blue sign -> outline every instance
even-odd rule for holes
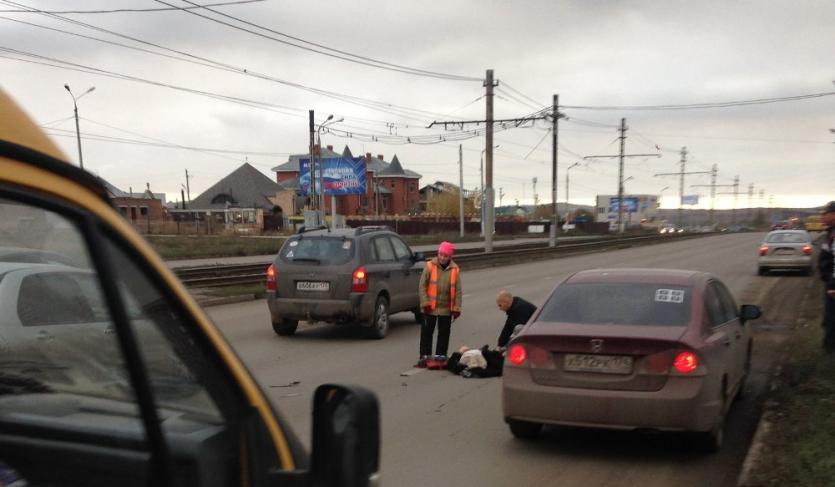
[[[681,204],[684,205],[697,205],[699,202],[699,196],[697,195],[683,195],[681,198]]]
[[[367,190],[366,165],[364,157],[350,158],[338,158],[326,158],[322,159],[314,158],[315,172],[314,176],[315,182],[315,192],[321,195],[322,183],[324,186],[324,195],[336,195],[365,194]],[[301,194],[308,195],[310,190],[310,159],[299,159],[299,182]],[[320,170],[324,166],[324,172],[320,181]]]
[[[623,211],[629,213],[638,213],[638,197],[623,197]],[[609,206],[609,213],[618,213],[618,197],[610,197]]]

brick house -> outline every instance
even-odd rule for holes
[[[134,193],[132,189],[128,192],[124,192],[106,181],[102,180],[110,196],[113,205],[125,219],[135,224],[146,224],[150,222],[159,222],[164,221],[167,215],[164,209],[165,201],[165,193],[151,193],[150,185],[146,182],[146,190],[141,193]]]
[[[373,158],[371,153],[366,153],[364,157],[366,162],[367,188],[366,194],[337,196],[337,214],[348,216],[367,215],[401,215],[420,212],[419,186],[420,174],[404,168],[395,154],[391,162],[385,161],[382,153]],[[290,156],[287,162],[272,169],[276,174],[276,181],[283,187],[293,191],[299,196],[299,160],[309,158],[309,154],[295,154]],[[339,157],[354,158],[347,145],[341,154],[334,152],[333,146],[329,145],[321,150],[321,158],[334,158]],[[327,196],[325,203],[326,210],[331,211],[331,198]],[[294,210],[300,213],[305,201]]]

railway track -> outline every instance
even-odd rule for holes
[[[525,244],[508,247],[502,247],[487,254],[483,249],[462,249],[456,252],[455,261],[464,269],[474,269],[519,263],[587,252],[624,248],[636,245],[645,245],[688,238],[695,238],[713,235],[712,233],[615,237],[606,237],[574,243],[562,243],[553,249],[545,244]],[[179,268],[174,271],[186,286],[194,288],[252,284],[264,281],[266,269],[273,261],[265,261],[260,263],[248,264],[221,265],[187,268]],[[435,252],[423,252],[427,258],[434,257]]]

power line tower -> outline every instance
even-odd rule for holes
[[[710,187],[711,208],[709,214],[709,223],[714,226],[715,222],[715,206],[716,186],[717,188],[716,182],[718,171],[717,164],[713,164],[710,172],[711,176],[711,183],[708,185],[691,185],[690,188],[703,187]]]
[[[534,208],[538,207],[539,203],[539,197],[537,193],[536,186],[538,181],[537,177],[533,177],[532,180],[533,193],[534,203]]]
[[[709,174],[713,171],[696,171],[686,172],[687,153],[688,154],[686,147],[682,147],[680,153],[680,171],[676,173],[659,173],[654,175],[654,177],[676,176],[680,176],[679,193],[678,226],[683,228],[683,202],[685,178],[686,175]]]
[[[617,217],[618,232],[623,234],[624,230],[623,220],[624,176],[624,159],[631,157],[660,157],[660,154],[625,154],[626,131],[629,129],[626,125],[626,119],[622,117],[620,129],[620,150],[618,155],[600,155],[586,156],[582,159],[613,158],[619,158],[618,187],[618,219]]]
[[[750,222],[751,218],[752,207],[753,205],[754,187],[753,183],[749,183],[748,190],[748,199],[747,218]]]

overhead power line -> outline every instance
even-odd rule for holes
[[[432,71],[391,63],[333,48],[302,39],[210,8],[204,8],[213,13],[237,22],[296,41],[294,42],[274,37],[195,12],[191,10],[173,5],[162,0],[154,0],[158,3],[179,9],[185,12],[228,27],[267,39],[304,50],[358,64],[413,75],[456,81],[482,81],[482,78],[463,76]],[[182,1],[196,7],[202,6],[188,0]]]
[[[58,14],[98,14],[121,13],[135,13],[154,12],[178,10],[178,7],[165,7],[163,8],[124,8],[105,10],[46,10],[34,9],[30,10],[20,9],[0,9],[0,12],[7,13],[28,13],[32,12]],[[183,8],[187,9],[196,9],[208,7],[225,6],[264,2],[265,0],[240,0],[236,1],[223,2]]]
[[[560,108],[573,109],[598,110],[621,110],[625,111],[636,110],[679,110],[723,108],[741,106],[768,104],[795,101],[825,97],[835,95],[835,92],[822,92],[820,93],[815,93],[791,96],[719,102],[714,102],[686,104],[646,105],[618,106],[614,105],[606,106],[561,105]]]

